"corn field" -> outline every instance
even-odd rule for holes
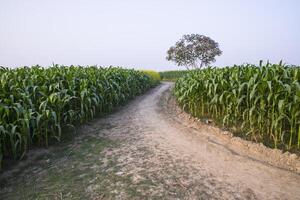
[[[48,146],[50,141],[55,140],[60,140],[62,136],[64,128],[71,127],[75,128],[74,124],[80,124],[92,119],[97,115],[110,112],[115,107],[123,104],[128,100],[144,92],[152,86],[154,82],[151,78],[143,73],[138,71],[113,67],[107,68],[72,66],[55,66],[48,68],[44,68],[37,66],[13,69],[3,68],[3,66],[0,70],[0,168],[3,158],[13,159],[18,159],[23,157],[28,149],[34,145],[39,146]]]
[[[168,81],[174,81],[183,76],[190,71],[186,70],[174,70],[172,71],[165,71],[159,72],[161,79]]]
[[[175,95],[180,105],[182,106],[194,116],[200,118],[211,118],[218,123],[230,128],[243,137],[258,142],[262,142],[267,145],[275,148],[279,148],[287,150],[300,150],[300,67],[292,66],[286,66],[281,63],[277,65],[268,63],[263,66],[261,61],[260,66],[249,65],[245,65],[222,68],[209,68],[201,70],[192,71],[183,77],[177,80],[174,90]]]

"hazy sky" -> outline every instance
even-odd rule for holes
[[[54,62],[60,64],[101,65],[105,66],[109,65],[160,70],[173,69],[178,69],[177,65],[165,60],[167,50],[172,45],[184,34],[196,33],[207,35],[218,42],[223,53],[214,64],[220,66],[247,63],[257,63],[261,59],[277,62],[282,59],[287,63],[300,65],[300,1],[296,0],[196,0],[64,0],[0,0],[0,65],[7,66],[33,65],[38,64],[47,66]]]

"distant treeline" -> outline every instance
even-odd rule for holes
[[[167,71],[159,72],[160,76],[162,80],[176,80],[181,77],[187,73],[188,73],[188,70],[175,70],[171,71]]]

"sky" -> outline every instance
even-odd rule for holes
[[[223,53],[213,65],[218,66],[230,66],[234,64],[252,63],[256,64],[261,60],[277,63],[282,59],[285,63],[290,64],[300,65],[300,1],[295,0],[190,0],[44,0],[0,0],[0,66],[15,67],[36,65],[49,66],[53,63],[68,65],[90,65],[109,66],[109,65],[140,69],[151,69],[159,71],[167,70],[184,69],[165,59],[167,50],[173,45],[185,34],[200,34],[208,36],[218,42]]]

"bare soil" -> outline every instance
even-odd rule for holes
[[[230,133],[192,118],[178,107],[171,93],[172,83],[164,83],[145,94],[137,98],[116,112],[106,117],[95,120],[88,124],[81,127],[78,136],[68,142],[54,146],[46,150],[30,152],[30,158],[4,173],[0,177],[0,199],[300,199],[300,158],[296,155],[267,148],[261,144],[257,144],[234,137]]]

